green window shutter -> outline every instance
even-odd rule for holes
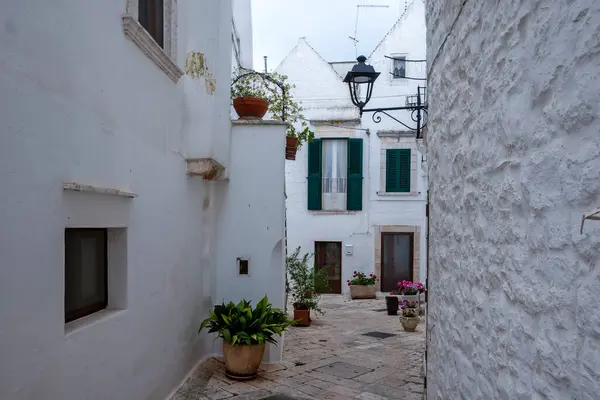
[[[347,166],[347,210],[362,210],[363,165],[363,140],[351,138],[348,141]]]
[[[386,185],[385,192],[410,192],[411,160],[411,149],[388,149],[386,152]]]
[[[308,185],[307,189],[308,197],[307,206],[308,210],[322,210],[322,146],[321,139],[313,139],[313,141],[308,144]]]

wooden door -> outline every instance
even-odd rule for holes
[[[413,278],[413,259],[414,233],[382,233],[381,242],[382,240],[381,269],[381,288],[382,292],[388,292],[397,288],[399,281],[407,280],[412,282]]]
[[[329,293],[342,294],[341,285],[342,275],[341,271],[342,247],[342,242],[315,242],[315,266],[318,268],[325,268],[327,271],[328,279],[330,287]]]

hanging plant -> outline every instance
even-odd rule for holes
[[[286,158],[294,160],[296,151],[305,143],[311,142],[314,138],[314,133],[310,128],[302,113],[302,106],[292,97],[292,90],[296,87],[287,81],[288,77],[277,72],[263,73],[242,69],[235,69],[233,76],[233,83],[231,89],[231,95],[234,107],[242,118],[236,106],[237,103],[248,104],[247,99],[244,103],[239,99],[245,99],[251,98],[265,101],[273,119],[281,120],[289,123],[286,133]]]

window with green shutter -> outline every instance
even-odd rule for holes
[[[362,206],[363,164],[363,139],[350,138],[348,141],[347,166],[347,210],[362,210]]]
[[[321,210],[322,206],[322,154],[321,150],[322,146],[321,139],[313,139],[313,141],[308,144],[308,165],[307,206],[308,210]]]
[[[388,149],[386,152],[386,183],[385,192],[410,192],[411,158],[411,149]]]

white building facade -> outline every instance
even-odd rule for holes
[[[427,399],[598,399],[600,391],[600,220],[582,221],[582,216],[600,207],[600,84],[598,80],[600,4],[593,0],[585,0],[564,4],[537,0],[501,2],[457,2],[448,0],[427,2],[427,16],[430,101],[427,151],[431,179],[431,212],[430,285],[428,309]]]
[[[316,266],[327,267],[333,293],[348,293],[347,280],[351,279],[355,270],[380,276],[379,289],[386,292],[396,287],[399,280],[426,281],[426,232],[427,176],[423,155],[418,151],[415,133],[383,115],[380,123],[375,123],[370,112],[359,117],[358,110],[351,102],[348,86],[341,80],[356,62],[327,62],[302,37],[296,46],[276,69],[295,84],[294,95],[303,105],[305,118],[309,120],[317,139],[299,150],[295,161],[286,161],[288,248],[302,247],[303,252],[314,253]],[[369,61],[381,75],[375,85],[372,99],[366,108],[405,106],[406,97],[417,94],[417,85],[425,86],[425,29],[423,0],[408,1],[403,14],[369,57]],[[414,128],[409,111],[396,111],[391,114]],[[406,61],[395,61],[387,57]]]
[[[219,343],[197,329],[214,303],[244,298],[255,301],[267,294],[275,306],[284,306],[284,161],[285,125],[277,122],[232,123],[229,113],[232,61],[251,68],[252,52],[250,0],[185,0],[97,2],[72,2],[64,8],[43,0],[25,2],[9,0],[3,7],[0,65],[0,119],[3,129],[0,139],[0,316],[0,399],[165,399],[199,360],[219,352]],[[202,53],[205,64],[204,75],[195,81],[185,74],[187,56],[194,52]],[[278,361],[281,349],[270,348],[265,361]],[[246,151],[250,146],[268,149],[266,155]],[[264,186],[264,171],[268,171],[269,184]],[[240,268],[241,261],[247,262],[247,273]]]

